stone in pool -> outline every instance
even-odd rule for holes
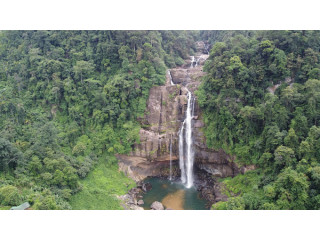
[[[156,201],[152,203],[151,208],[153,210],[164,210],[164,206],[162,205],[163,204],[157,201]]]

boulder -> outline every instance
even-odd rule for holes
[[[140,200],[136,203],[139,205],[143,205],[144,203],[144,201],[142,200]]]
[[[153,210],[164,210],[164,207],[162,203],[157,201],[156,201],[152,203],[151,208]]]
[[[147,192],[151,190],[152,189],[152,185],[149,183],[143,183],[142,186],[142,190],[145,192]]]

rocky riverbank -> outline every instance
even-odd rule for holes
[[[158,191],[165,191],[165,195],[156,197],[152,197],[153,201],[151,203],[149,196],[149,201],[145,202],[144,198],[147,193],[153,188],[148,179],[146,182],[142,181],[137,183],[137,187],[130,189],[127,194],[116,197],[120,200],[121,204],[125,210],[142,210],[146,209],[157,210],[183,210],[184,206],[185,198],[190,196],[190,194],[196,194],[197,195],[206,202],[206,209],[210,209],[213,204],[219,201],[227,201],[227,196],[222,194],[220,190],[222,186],[219,184],[218,178],[214,177],[210,174],[202,170],[198,169],[196,172],[196,176],[194,184],[194,190],[189,189],[182,186],[179,176],[170,181],[166,178],[162,177],[156,177],[156,182],[161,182],[161,189],[159,189],[159,184],[155,186],[154,193],[150,194],[160,195]],[[172,193],[172,189],[167,191],[167,187],[171,188],[172,184],[181,186],[183,187],[173,192]],[[163,208],[159,207],[161,202]],[[158,203],[152,204],[155,202],[160,202]],[[199,193],[194,193],[195,191]]]

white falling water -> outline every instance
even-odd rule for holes
[[[185,184],[187,188],[189,188],[193,186],[193,175],[194,153],[193,149],[192,128],[193,111],[194,105],[194,100],[190,91],[187,89],[188,95],[187,93],[188,101],[187,106],[186,117],[183,123],[182,124],[179,135],[179,163],[181,171],[181,181]],[[184,142],[186,142],[186,146],[184,146]]]
[[[181,179],[182,183],[186,185],[187,189],[193,186],[193,180],[194,182],[193,176],[194,154],[193,148],[192,129],[192,122],[194,111],[194,99],[190,91],[186,87],[187,93],[188,98],[186,116],[181,126],[179,133],[179,165],[181,172]],[[172,137],[171,135],[170,148],[170,181],[172,178]],[[194,56],[191,56],[191,63],[190,68],[194,68],[194,62],[196,67],[201,57],[196,60]],[[171,85],[175,85],[172,80],[170,69],[168,72],[170,79]],[[186,142],[186,147],[185,145]]]
[[[188,188],[192,187],[194,179],[193,178],[194,153],[193,149],[192,128],[192,123],[194,107],[194,99],[190,91],[186,87],[188,100],[187,105],[186,116],[181,126],[179,134],[179,164],[181,172],[181,180],[184,185]],[[200,57],[196,61],[194,56],[191,56],[191,63],[190,68],[194,67],[195,62],[197,67]]]
[[[169,149],[170,147],[170,173],[169,180],[172,180],[172,136],[171,134],[170,145]]]
[[[185,168],[184,151],[184,131],[185,119],[180,129],[179,136],[179,164],[181,172],[181,179],[182,183],[186,183],[186,175]]]
[[[175,85],[172,80],[172,78],[170,70],[168,70],[169,78],[170,76],[170,81],[171,85]]]
[[[201,55],[196,61],[195,67],[197,67],[199,62],[201,58]]]
[[[186,116],[186,120],[185,118],[186,124],[186,142],[187,146],[186,165],[186,172],[187,180],[186,185],[189,189],[193,184],[193,166],[194,158],[192,134],[192,121],[193,115],[192,117],[193,107],[193,101],[191,92],[187,89],[188,93],[188,102]]]
[[[193,56],[191,56],[191,61],[190,68],[192,68],[197,67],[199,62],[201,58],[201,56],[197,59]]]
[[[190,68],[194,68],[193,67],[195,61],[195,57],[193,56],[191,56],[191,63]]]

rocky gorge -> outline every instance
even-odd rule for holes
[[[194,97],[199,85],[201,77],[205,75],[203,68],[204,63],[209,57],[206,44],[201,41],[196,43],[197,50],[195,54],[181,66],[168,70],[165,85],[151,88],[144,117],[139,120],[142,127],[140,131],[140,143],[135,144],[132,152],[128,155],[117,155],[120,170],[137,182],[141,181],[148,177],[163,177],[168,178],[170,174],[170,161],[172,165],[171,174],[173,178],[177,179],[181,174],[179,166],[179,130],[185,117],[188,99],[187,96],[189,90]],[[207,199],[211,203],[223,200],[227,197],[221,194],[219,190],[219,183],[215,180],[220,177],[232,177],[246,170],[245,168],[239,168],[234,161],[235,157],[227,154],[221,149],[217,150],[209,149],[206,144],[206,140],[202,130],[204,126],[201,111],[195,98],[193,113],[192,127],[194,159],[195,182],[195,186],[201,193],[203,198]]]

